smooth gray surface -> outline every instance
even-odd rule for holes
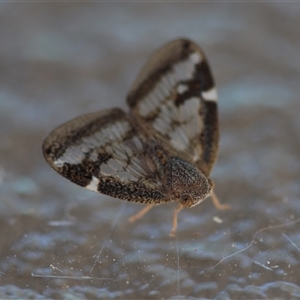
[[[300,4],[296,3],[27,3],[0,3],[0,184],[1,237],[0,242],[0,298],[108,299],[167,299],[206,298],[229,299],[300,298],[300,201],[299,177],[300,173],[299,69],[300,65]],[[169,238],[174,205],[157,206],[141,220],[131,225],[126,219],[142,207],[93,193],[76,186],[52,171],[42,157],[41,146],[44,137],[58,125],[80,114],[114,106],[125,107],[125,96],[139,69],[153,51],[165,43],[177,37],[187,37],[200,44],[207,54],[216,79],[220,97],[221,146],[219,159],[212,173],[218,195],[222,202],[231,204],[232,211],[218,212],[209,200],[198,206],[180,213],[177,238]]]

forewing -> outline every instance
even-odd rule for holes
[[[194,43],[188,40],[180,39],[168,44],[156,52],[141,71],[129,92],[127,100],[132,112],[143,125],[155,134],[160,141],[177,152],[181,156],[197,166],[203,171],[205,175],[209,175],[217,156],[219,135],[219,131],[217,111],[217,94],[211,72],[205,56],[201,49]]]
[[[81,116],[64,124],[52,132],[45,140],[43,146],[44,155],[48,163],[59,173],[69,180],[88,189],[99,192],[114,197],[134,202],[145,203],[162,203],[166,201],[164,193],[162,191],[161,181],[159,171],[148,150],[149,146],[147,139],[133,124],[129,117],[120,109],[110,109]]]

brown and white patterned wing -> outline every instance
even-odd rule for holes
[[[122,110],[117,108],[97,112],[81,116],[62,125],[55,130],[48,136],[44,142],[43,147],[44,156],[52,168],[69,180],[92,191],[100,192],[107,195],[129,201],[150,204],[163,203],[167,201],[162,189],[161,175],[155,163],[149,155],[149,142],[143,134],[137,128],[133,126],[132,122]]]
[[[178,154],[197,166],[205,175],[209,175],[217,156],[219,133],[217,110],[217,94],[211,72],[205,56],[201,49],[193,42],[184,39],[180,39],[168,44],[156,52],[141,71],[129,92],[127,100],[132,112],[147,130],[153,131],[160,141],[175,150]]]

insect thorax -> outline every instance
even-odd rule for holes
[[[168,163],[170,168],[170,172],[168,185],[171,190],[170,195],[171,200],[175,201],[179,201],[183,206],[187,207],[191,207],[196,205],[203,201],[207,197],[211,194],[214,185],[211,179],[207,178],[204,174],[193,165],[177,157],[171,157]]]

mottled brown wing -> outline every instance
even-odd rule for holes
[[[208,177],[217,157],[219,134],[217,107],[217,94],[211,72],[205,56],[201,49],[193,42],[184,39],[180,39],[168,44],[156,52],[141,71],[128,94],[127,100],[132,112],[144,127],[154,134],[165,147],[174,149],[180,157],[184,158],[194,164]]]
[[[43,150],[45,158],[52,168],[69,180],[81,186],[93,191],[100,192],[107,195],[124,200],[146,204],[156,204],[163,203],[169,200],[164,193],[161,179],[164,175],[158,167],[154,157],[151,153],[153,145],[142,132],[140,132],[138,127],[133,125],[132,120],[120,109],[115,108],[101,111],[81,116],[62,125],[52,132],[46,139],[43,144]]]

